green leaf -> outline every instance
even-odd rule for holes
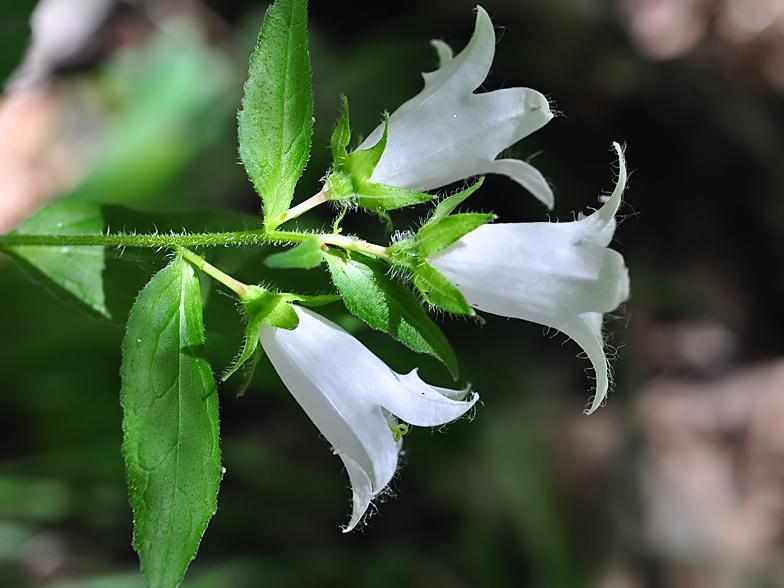
[[[375,329],[383,331],[415,351],[428,354],[442,361],[456,378],[458,371],[457,360],[449,343],[436,324],[432,321],[414,293],[404,284],[388,275],[386,265],[375,258],[355,253],[352,259],[346,259],[334,254],[325,255],[336,287],[343,297],[348,310]]]
[[[69,195],[68,199],[129,206],[148,210],[165,208],[172,211],[194,205],[194,191],[184,186],[195,182],[194,158],[212,147],[233,116],[233,108],[226,98],[238,83],[233,70],[207,43],[201,44],[194,36],[187,42],[159,29],[145,43],[132,46],[100,73],[102,87],[111,88],[112,114],[100,135],[102,139],[94,149],[96,158],[89,174]],[[212,192],[208,184],[204,192]],[[224,186],[216,181],[213,186]]]
[[[157,588],[175,587],[179,584],[216,509],[216,499],[221,476],[217,390],[211,368],[205,357],[205,340],[202,319],[200,286],[196,270],[179,257],[153,277],[140,294],[130,313],[123,348],[121,404],[123,408],[124,454],[135,525],[134,548],[138,551],[146,583]]]
[[[347,156],[347,152],[346,148],[350,141],[351,134],[349,122],[349,112],[348,101],[346,97],[342,95],[342,111],[341,116],[334,130],[330,140],[333,161],[336,166],[343,164]]]
[[[442,250],[451,245],[463,236],[486,223],[494,220],[495,215],[483,213],[463,213],[447,216],[427,223],[419,230],[414,239],[417,253],[423,258]]]
[[[423,203],[431,200],[436,196],[425,193],[384,184],[380,184],[365,182],[361,187],[356,195],[357,203],[362,207],[374,211],[384,211],[393,210],[407,206]]]
[[[304,169],[310,152],[312,127],[312,98],[310,66],[307,46],[306,15],[306,0],[277,0],[267,11],[256,48],[250,59],[249,75],[240,111],[238,115],[240,155],[249,176],[262,200],[267,229],[276,228],[290,205],[296,184]]]
[[[433,305],[447,312],[475,316],[475,311],[467,302],[462,293],[437,270],[426,262],[421,262],[414,269],[415,273],[414,284],[428,303]]]
[[[265,264],[270,267],[275,268],[294,268],[309,269],[319,266],[323,260],[323,253],[320,240],[314,237],[305,241],[298,245],[285,251],[271,255],[265,259]]]
[[[246,370],[246,374],[243,382],[236,391],[236,396],[242,396],[246,391],[252,382],[253,376],[260,360],[264,354],[263,348],[259,345],[256,345],[252,361],[250,367]]]
[[[106,265],[104,247],[43,247],[21,246],[7,248],[5,251],[31,267],[64,291],[73,296],[89,310],[105,318],[111,318],[112,314],[108,308],[104,287],[103,275]],[[46,207],[17,227],[11,234],[26,235],[44,235],[99,234],[105,229],[100,206],[89,203],[66,202],[62,204]]]
[[[432,216],[428,222],[433,222],[438,220],[447,216],[458,206],[479,188],[484,183],[484,177],[480,177],[478,181],[471,186],[442,200],[436,207]]]
[[[225,381],[239,369],[256,352],[259,342],[259,334],[258,329],[260,324],[265,324],[279,328],[290,329],[296,328],[299,322],[299,317],[289,304],[292,295],[283,295],[275,293],[258,286],[247,286],[247,292],[242,301],[247,318],[247,322],[243,349],[229,370],[222,376],[221,381]]]

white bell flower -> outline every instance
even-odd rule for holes
[[[415,371],[405,375],[397,374],[354,337],[330,321],[305,308],[293,306],[299,318],[299,324],[293,331],[260,324],[259,335],[261,345],[286,386],[343,461],[348,472],[353,492],[353,514],[344,532],[350,531],[359,523],[373,498],[387,486],[396,471],[401,443],[400,438],[406,427],[398,424],[397,419],[416,426],[437,426],[453,421],[468,411],[478,399],[477,394],[431,386],[422,381]]]
[[[428,257],[428,261],[458,288],[472,307],[498,315],[519,318],[551,327],[564,333],[581,346],[590,360],[596,373],[596,392],[588,414],[600,406],[608,391],[610,376],[602,338],[603,313],[612,311],[629,297],[629,276],[621,254],[608,248],[616,227],[615,215],[620,205],[627,178],[625,163],[620,146],[615,143],[620,168],[614,192],[601,207],[590,215],[571,222],[542,222],[538,223],[486,224],[467,234],[449,247]]]
[[[423,74],[426,86],[419,94],[402,105],[389,117],[388,138],[385,150],[369,181],[420,191],[431,190],[472,176],[492,173],[505,175],[521,184],[549,208],[553,206],[553,192],[540,172],[526,162],[514,159],[495,159],[501,152],[546,124],[553,116],[546,98],[537,91],[526,88],[508,88],[480,94],[473,93],[485,80],[494,57],[495,37],[492,21],[484,9],[478,7],[474,34],[465,49],[455,58],[448,44],[438,41],[432,42],[438,52],[440,64],[436,71]],[[368,149],[382,138],[384,127],[381,123],[357,149]]]

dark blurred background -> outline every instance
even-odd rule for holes
[[[624,143],[632,176],[614,243],[629,265],[633,298],[609,320],[616,385],[604,408],[588,418],[582,414],[590,394],[588,363],[565,337],[532,324],[489,316],[484,326],[438,317],[461,361],[461,385],[470,382],[483,398],[474,420],[452,423],[445,432],[416,429],[406,438],[402,469],[366,526],[346,536],[338,528],[348,520],[350,492],[341,464],[263,359],[244,397],[239,376],[220,386],[224,477],[219,504],[184,587],[330,587],[775,588],[784,582],[784,0],[494,0],[483,3],[498,28],[497,58],[483,89],[529,85],[549,96],[560,116],[509,151],[534,162],[557,190],[552,213],[506,178],[490,177],[471,205],[511,221],[571,220],[614,186],[613,140]],[[0,101],[0,229],[6,231],[47,202],[64,196],[159,212],[218,209],[258,215],[258,201],[237,159],[235,118],[248,61],[267,4],[253,1],[131,0],[46,0],[36,13],[36,41],[28,48],[33,0],[0,1],[0,79],[9,80]],[[12,260],[1,258],[0,271],[0,587],[125,588],[140,587],[120,450],[119,366],[122,325],[95,319]],[[339,111],[339,94],[348,95],[355,134],[368,134],[380,119],[422,88],[421,74],[438,63],[428,39],[441,38],[459,52],[471,36],[474,4],[461,0],[427,0],[386,3],[313,0],[309,9],[316,119],[311,162],[298,188],[298,199],[314,193],[329,163],[328,138]],[[316,291],[329,286],[322,270],[271,271],[262,266],[264,250],[208,251],[214,262],[245,282],[276,282],[288,290]],[[219,373],[230,364],[242,337],[232,298],[213,291],[205,310],[211,360]],[[400,372],[420,364],[425,380],[451,386],[445,369],[356,324],[337,307],[326,310]],[[127,252],[120,266],[144,276],[165,264],[163,254]],[[355,215],[345,226],[386,243],[385,225],[366,215]],[[426,212],[420,208],[395,214],[396,229],[414,225]],[[299,226],[327,224],[331,211],[309,214]]]

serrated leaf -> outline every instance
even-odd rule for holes
[[[311,238],[296,246],[285,251],[271,255],[265,259],[265,263],[268,267],[277,268],[292,268],[309,269],[319,266],[323,260],[323,252],[321,248],[321,243],[318,238]]]
[[[483,213],[462,213],[447,216],[426,224],[419,230],[414,239],[417,253],[423,258],[446,248],[468,233],[494,219],[496,215]]]
[[[437,205],[432,216],[428,222],[433,222],[438,220],[447,216],[458,206],[479,188],[484,183],[484,177],[481,177],[472,185],[467,188],[444,199]]]
[[[349,120],[349,112],[348,101],[346,97],[342,95],[342,111],[341,116],[332,134],[330,142],[334,165],[338,166],[343,164],[347,156],[347,152],[346,148],[350,141],[351,134]]]
[[[123,427],[124,435],[123,450],[134,517],[134,548],[138,551],[146,584],[158,588],[173,588],[180,583],[188,565],[195,555],[201,538],[216,509],[216,499],[221,476],[217,390],[211,367],[205,357],[205,340],[202,319],[200,286],[196,270],[180,257],[157,273],[139,295],[130,313],[123,348],[121,403],[124,411]]]
[[[295,186],[305,167],[310,151],[312,127],[312,98],[310,65],[307,46],[306,15],[306,0],[277,0],[267,11],[256,48],[250,59],[249,76],[238,116],[240,155],[249,176],[262,200],[267,229],[275,228],[280,223],[292,200]]]
[[[383,331],[415,351],[429,354],[443,362],[456,378],[458,371],[457,360],[449,342],[421,305],[415,294],[404,284],[388,275],[385,264],[369,256],[354,253],[352,259],[345,259],[338,255],[326,254],[326,258],[336,287],[342,296],[349,311],[375,329]]]
[[[475,311],[467,302],[462,293],[437,270],[426,262],[421,262],[415,269],[414,284],[428,303],[433,305],[447,312],[475,316]]]
[[[104,288],[103,273],[106,266],[104,247],[43,247],[21,246],[6,248],[7,252],[19,260],[30,266],[61,289],[73,296],[90,310],[105,318],[112,318],[112,314],[108,308]],[[100,206],[89,203],[67,202],[44,208],[18,226],[11,234],[20,235],[50,235],[99,234],[105,229]]]

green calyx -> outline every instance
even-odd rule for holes
[[[248,322],[256,327],[261,324],[265,324],[274,327],[292,330],[298,325],[299,320],[295,312],[291,307],[285,295],[277,294],[258,286],[247,286],[247,293],[242,298],[242,304],[249,317]]]
[[[350,202],[387,218],[384,212],[430,201],[434,195],[389,185],[371,182],[370,179],[385,150],[388,136],[389,116],[385,115],[384,131],[380,140],[373,146],[367,149],[348,152],[347,148],[351,137],[349,122],[349,112],[347,99],[343,96],[343,111],[331,139],[331,146],[333,158],[333,169],[324,184],[334,200],[344,202]]]
[[[263,324],[289,330],[295,329],[299,322],[299,318],[284,296],[276,294],[258,286],[251,285],[246,287],[246,292],[241,297],[243,307],[248,316],[248,320],[245,330],[245,342],[241,352],[227,372],[222,376],[221,381],[225,381],[231,376],[248,360],[253,357],[259,346],[259,326]]]
[[[447,312],[475,316],[475,311],[467,302],[461,292],[428,262],[428,257],[452,245],[465,235],[496,218],[494,214],[480,213],[463,213],[451,214],[465,199],[481,186],[483,178],[472,186],[441,201],[430,218],[415,235],[397,242],[388,248],[390,264],[412,276],[413,283],[426,302]]]
[[[296,329],[300,319],[290,304],[295,301],[304,306],[318,306],[330,303],[341,299],[340,295],[326,295],[310,296],[287,293],[274,293],[259,286],[251,285],[246,287],[246,292],[241,298],[244,310],[247,315],[247,324],[245,330],[245,341],[243,349],[227,372],[222,376],[221,381],[225,381],[239,369],[247,361],[253,357],[259,358],[259,326],[263,325],[290,330]]]

